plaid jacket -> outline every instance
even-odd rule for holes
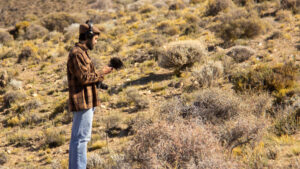
[[[69,92],[69,102],[68,108],[70,112],[74,111],[78,111],[95,107],[100,105],[100,101],[98,97],[98,92],[96,86],[96,82],[103,81],[104,77],[101,71],[96,72],[93,64],[90,57],[89,57],[87,52],[88,48],[84,45],[80,43],[76,43],[75,46],[71,50],[68,57],[67,68],[67,72]]]

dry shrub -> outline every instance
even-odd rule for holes
[[[90,154],[87,159],[87,169],[99,169],[103,167],[102,165],[104,164],[104,159],[102,158],[101,157],[99,154],[93,153],[94,154]]]
[[[145,50],[139,49],[138,49],[129,53],[128,56],[129,59],[132,64],[137,63],[142,63],[146,61],[153,60],[157,60],[158,58],[161,54],[161,50],[160,48],[152,47],[154,48],[143,49]]]
[[[11,49],[12,50],[9,50],[1,54],[0,55],[0,59],[15,58],[17,57],[17,52],[16,54],[15,50]]]
[[[153,33],[148,32],[144,32],[146,33],[143,33],[137,36],[137,38],[129,45],[134,45],[146,43],[150,44],[152,46],[156,46],[158,47],[162,45],[166,40],[164,38]]]
[[[232,119],[234,117],[239,114],[241,110],[239,106],[240,102],[239,98],[231,91],[224,91],[220,89],[216,88],[213,88],[209,89],[205,89],[194,94],[195,98],[191,107],[190,112],[188,112],[187,116],[199,118],[204,120],[213,124],[219,124],[224,123],[224,121]]]
[[[235,46],[231,48],[230,48],[227,53],[227,55],[231,57],[237,62],[243,62],[247,60],[256,53],[255,52],[255,51],[249,47],[243,46]]]
[[[170,4],[169,9],[170,10],[175,10],[184,9],[185,8],[185,4],[180,0],[176,0],[174,3]]]
[[[262,92],[255,94],[250,92],[240,95],[240,100],[243,100],[243,104],[242,102],[240,106],[243,108],[241,108],[245,114],[252,114],[256,116],[257,117],[265,116],[271,109],[273,105],[273,99],[270,94],[269,94],[266,92]]]
[[[2,71],[0,73],[0,87],[2,88],[6,87],[7,84],[9,80],[9,77],[6,70]]]
[[[46,35],[47,35],[48,31],[47,29],[40,25],[34,24],[29,25],[26,29],[26,31],[24,35],[24,38],[30,40],[34,39],[41,38]]]
[[[5,164],[8,160],[9,159],[8,156],[5,152],[1,152],[0,155],[0,165],[1,165]]]
[[[177,98],[173,100],[166,102],[168,103],[163,104],[160,110],[161,113],[167,115],[166,119],[173,121],[179,117],[182,117],[188,119],[193,118],[200,119],[207,124],[211,123],[212,125],[224,124],[224,122],[233,118],[238,115],[242,111],[242,107],[240,105],[240,98],[230,90],[228,92],[218,88],[207,88],[209,89],[204,89],[197,92],[192,95],[191,103],[187,104],[188,101],[183,98]]]
[[[193,166],[196,168],[231,168],[235,165],[234,161],[230,163],[224,159],[222,148],[214,136],[204,125],[195,123],[196,122],[185,123],[182,121],[178,121],[174,123],[169,123],[165,121],[160,121],[149,126],[144,126],[138,131],[126,152],[126,156],[128,161],[133,164],[138,163],[141,168],[185,168]]]
[[[218,61],[219,62],[209,62],[203,65],[198,66],[193,68],[192,73],[192,77],[194,78],[195,82],[200,85],[200,87],[206,86],[209,87],[213,85],[217,79],[222,77],[224,68],[223,67],[222,63]]]
[[[173,23],[169,21],[163,21],[159,23],[158,24],[156,28],[163,34],[165,34],[169,36],[173,36],[180,33],[179,31],[180,31],[178,26]]]
[[[147,5],[142,6],[139,12],[143,14],[145,13],[149,13],[155,10],[156,9],[155,6],[154,6],[150,4],[145,4]]]
[[[50,31],[56,31],[63,32],[65,27],[66,27],[72,24],[73,23],[79,23],[81,22],[80,18],[77,17],[79,16],[73,16],[67,13],[61,12],[57,13],[53,13],[48,15],[41,20],[41,24]]]
[[[4,107],[8,107],[7,108],[11,107],[12,104],[17,102],[18,101],[22,99],[25,99],[26,98],[26,94],[16,91],[9,91],[11,92],[7,92],[4,96],[3,103],[4,101]]]
[[[275,19],[276,21],[285,22],[290,22],[294,19],[293,18],[291,11],[285,10],[280,10],[276,13],[276,17]]]
[[[233,5],[231,0],[209,0],[206,12],[206,16],[215,16],[220,12],[225,10]]]
[[[27,102],[26,102],[24,107],[25,111],[29,112],[31,110],[35,109],[40,108],[42,104],[41,103],[40,101],[34,99],[32,100],[31,100]]]
[[[22,39],[24,37],[27,27],[30,26],[30,22],[26,21],[22,21],[17,23],[16,23],[14,28],[9,31],[9,33],[13,35],[14,39]]]
[[[173,42],[166,45],[164,49],[162,49],[162,51],[161,55],[158,59],[158,63],[160,67],[170,69],[174,69],[178,71],[191,66],[202,58],[205,57],[207,52],[204,44],[198,41],[192,40],[186,40],[188,41],[183,41]]]
[[[126,95],[129,102],[133,102],[136,107],[136,108],[141,109],[146,108],[148,106],[148,102],[147,102],[146,98],[145,98],[139,94],[138,90],[134,88],[130,88],[126,90]]]
[[[51,41],[56,44],[62,41],[63,41],[63,34],[61,32],[53,31],[49,33],[48,33],[43,40],[44,42],[49,41]]]
[[[281,0],[280,3],[281,3],[281,7],[284,9],[290,9],[295,13],[299,13],[300,11],[300,1],[298,0]]]
[[[112,1],[110,0],[96,0],[96,2],[94,2],[91,6],[92,8],[100,10],[106,10],[111,8],[112,6]]]
[[[0,31],[0,43],[5,44],[3,45],[7,45],[14,40],[12,34],[11,36],[8,32],[2,31]]]
[[[244,9],[238,8],[230,10],[228,13],[222,13],[224,14],[218,16],[217,20],[221,21],[220,22],[214,26],[212,28],[213,31],[217,32],[217,33],[225,42],[229,43],[237,39],[244,38],[252,38],[264,32],[265,28],[265,24],[256,14],[252,14],[248,12]]]
[[[204,2],[206,0],[190,0],[190,2],[188,3],[195,4],[196,4]]]
[[[106,12],[104,11],[92,10],[91,9],[87,11],[87,14],[89,18],[90,19],[95,23],[102,23],[109,20],[113,19],[115,16],[113,12]]]
[[[68,42],[70,40],[74,37],[76,37],[74,36],[78,37],[79,24],[78,23],[74,23],[69,26],[65,28],[64,29],[64,42]]]
[[[218,137],[223,145],[230,149],[231,152],[233,148],[249,143],[254,143],[258,141],[261,137],[260,137],[264,130],[263,130],[267,124],[266,125],[266,120],[260,117],[256,117],[251,114],[247,114],[249,115],[240,115],[235,119],[228,121],[223,125],[217,127]]]
[[[248,4],[250,2],[252,2],[252,0],[248,1],[250,0],[231,0],[236,4],[242,6],[244,6]]]
[[[18,57],[18,59],[17,63],[20,63],[24,60],[29,60],[27,59],[32,58],[36,56],[36,53],[33,48],[29,46],[25,46],[22,50]]]

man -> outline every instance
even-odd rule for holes
[[[100,105],[96,85],[98,83],[103,81],[105,75],[111,72],[112,68],[108,66],[104,67],[101,71],[96,71],[94,66],[87,52],[88,50],[92,50],[96,43],[99,36],[100,32],[95,26],[94,28],[90,21],[87,21],[86,24],[81,24],[79,28],[79,34],[80,32],[79,41],[71,50],[69,54],[67,65],[67,71],[69,91],[69,111],[73,113],[73,120],[71,137],[69,153],[69,169],[86,169],[87,157],[87,143],[90,142],[92,125],[93,115],[96,107]]]

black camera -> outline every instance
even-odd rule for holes
[[[100,89],[107,90],[108,89],[108,85],[105,84],[101,82],[98,82],[96,86],[97,86],[98,90],[100,87]]]

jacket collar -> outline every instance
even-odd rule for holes
[[[75,42],[75,46],[76,46],[80,47],[83,51],[87,52],[88,48],[84,43],[77,42],[76,44]]]

